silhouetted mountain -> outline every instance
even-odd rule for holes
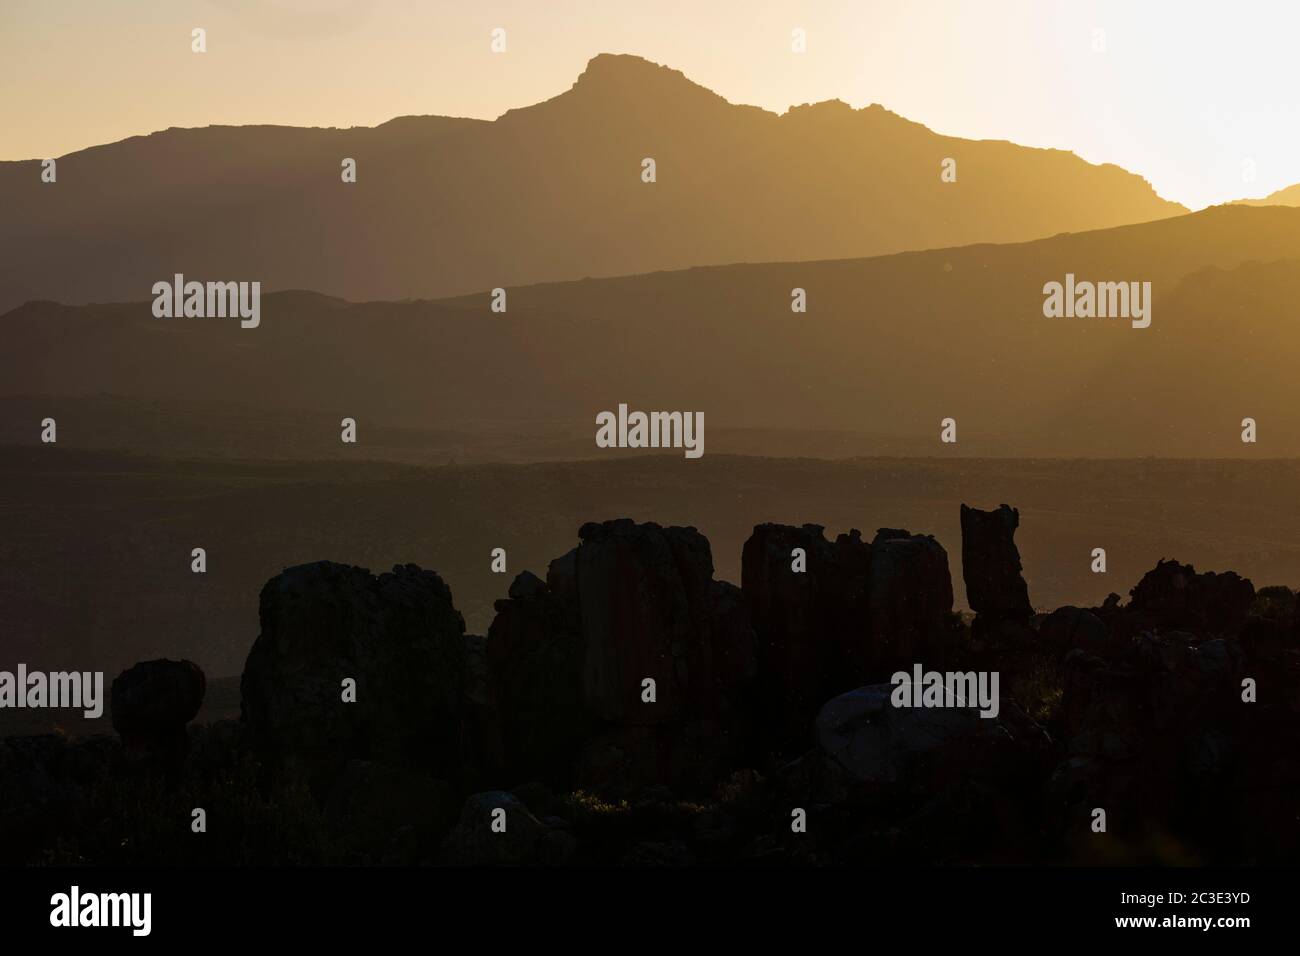
[[[39,161],[0,163],[0,259],[0,311],[32,298],[77,302],[135,299],[176,272],[200,279],[257,279],[269,290],[307,288],[355,299],[445,296],[501,286],[731,262],[836,258],[991,241],[1012,241],[1156,219],[1185,211],[1157,197],[1145,181],[1114,166],[1094,166],[1067,152],[941,136],[875,105],[856,111],[837,101],[795,108],[782,115],[729,103],[674,71],[628,55],[595,57],[569,92],[489,122],[431,116],[403,117],[374,128],[308,129],[264,126],[172,129],[59,157],[56,184],[42,183]],[[345,156],[358,161],[358,182],[344,185],[339,174]],[[957,159],[957,182],[940,182],[941,161]],[[657,160],[657,182],[640,180],[645,156]]]
[[[753,446],[730,449],[773,456],[802,453],[770,441],[783,430],[850,430],[876,437],[878,452],[1023,456],[1300,455],[1300,414],[1290,396],[1300,344],[1291,313],[1300,293],[1300,210],[1226,206],[1156,222],[1009,245],[988,245],[828,262],[739,265],[511,289],[506,314],[492,313],[487,293],[443,301],[352,304],[302,292],[265,296],[260,328],[244,330],[235,319],[153,318],[148,302],[82,307],[32,302],[1,317],[0,393],[47,397],[53,415],[60,397],[110,394],[183,407],[196,402],[185,447],[201,446],[205,428],[227,425],[218,403],[234,403],[297,421],[294,440],[319,434],[316,457],[337,455],[340,418],[355,417],[364,449],[371,429],[447,429],[465,434],[470,459],[474,432],[558,430],[565,450],[610,455],[595,448],[595,415],[626,402],[631,409],[703,410],[708,428],[755,428]],[[1069,274],[1087,281],[1151,282],[1152,325],[1139,330],[1127,319],[1046,318],[1043,285]],[[5,422],[6,434],[24,442],[38,441],[38,419]],[[69,442],[98,443],[75,419],[62,424]],[[958,422],[957,444],[939,444],[940,421],[949,416]],[[113,447],[152,448],[125,428],[114,433]],[[1258,420],[1259,444],[1240,442],[1242,418]],[[791,289],[807,289],[808,313],[791,313]],[[257,454],[221,436],[222,453]]]
[[[1263,198],[1238,200],[1238,204],[1257,206],[1279,205],[1284,206],[1300,206],[1300,183],[1276,191]]]

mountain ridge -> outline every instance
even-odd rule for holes
[[[1287,312],[1300,293],[1300,209],[1223,206],[1173,219],[1006,245],[986,244],[858,259],[720,266],[512,288],[507,313],[493,313],[485,293],[434,300],[343,302],[309,292],[267,296],[255,331],[223,319],[154,319],[148,300],[88,307],[31,303],[0,318],[8,346],[0,358],[0,392],[50,398],[46,414],[78,419],[74,398],[103,392],[153,403],[239,401],[271,411],[315,410],[297,419],[324,455],[337,453],[339,418],[353,417],[367,429],[464,429],[470,421],[497,435],[535,431],[530,422],[557,422],[556,450],[593,449],[593,416],[622,402],[633,408],[704,410],[712,431],[755,429],[753,441],[720,445],[739,453],[782,454],[762,437],[811,429],[875,435],[877,448],[938,455],[1034,457],[1274,457],[1300,454],[1300,420],[1287,396],[1300,345]],[[1086,281],[1150,282],[1155,313],[1150,329],[1132,329],[1128,321],[1046,319],[1043,286],[1069,274]],[[0,440],[36,441],[31,412],[0,430]],[[1268,428],[1259,447],[1240,442],[1240,421],[1258,415]],[[952,415],[962,423],[958,445],[940,445],[937,422]],[[808,313],[791,312],[791,288],[806,289]],[[216,421],[197,412],[192,429],[214,428]],[[549,439],[540,433],[525,440],[542,454]],[[128,427],[116,440],[135,442]],[[913,387],[922,370],[928,385]]]
[[[1300,206],[1300,184],[1294,184],[1275,191],[1265,197],[1253,199],[1244,199],[1236,201],[1236,204],[1251,206],[1268,206],[1272,205],[1295,206]]]
[[[10,266],[0,278],[0,310],[30,299],[53,298],[75,303],[134,298],[173,272],[214,279],[257,279],[266,288],[305,288],[350,299],[440,298],[480,289],[735,262],[849,259],[906,250],[1019,240],[1180,215],[1184,207],[1161,200],[1146,181],[1117,167],[1092,165],[1068,152],[941,136],[876,104],[858,110],[832,101],[777,113],[732,104],[676,71],[634,58],[597,56],[569,90],[491,121],[448,117],[397,117],[376,127],[322,128],[255,126],[178,127],[61,156],[55,183],[42,183],[38,161],[0,163],[0,202],[10,213],[0,225],[0,254]],[[949,155],[958,161],[957,182],[940,182],[941,162]],[[342,159],[357,160],[357,182],[341,182]],[[657,161],[656,182],[642,182],[642,163],[648,155]]]

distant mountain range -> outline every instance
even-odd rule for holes
[[[1300,206],[1300,183],[1276,191],[1263,198],[1239,200],[1239,204],[1257,206],[1277,205],[1290,206]]]
[[[227,318],[153,318],[149,302],[82,307],[33,302],[0,317],[0,394],[44,397],[23,408],[58,408],[57,399],[108,394],[186,411],[187,454],[228,425],[228,403],[295,425],[275,426],[319,441],[304,457],[338,456],[340,418],[356,417],[361,430],[360,457],[381,428],[453,430],[467,436],[563,432],[568,444],[595,455],[595,415],[625,402],[635,409],[704,411],[710,435],[721,429],[756,429],[752,447],[727,442],[727,451],[776,456],[803,453],[771,438],[771,430],[845,430],[871,436],[862,452],[991,456],[1300,456],[1300,411],[1293,399],[1300,340],[1293,309],[1300,296],[1300,209],[1224,206],[1155,222],[1006,245],[987,244],[851,260],[727,266],[512,288],[504,315],[490,311],[488,292],[438,301],[350,303],[310,292],[266,295],[259,329],[245,329]],[[1122,319],[1046,319],[1043,286],[1070,274],[1082,281],[1151,282],[1152,324],[1143,330]],[[142,447],[146,422],[121,421],[106,448]],[[4,440],[37,441],[39,419],[6,422]],[[69,420],[60,433],[75,447],[98,443],[90,425]],[[958,443],[939,444],[939,422],[947,416],[958,420]],[[1240,421],[1257,418],[1259,443],[1242,444]],[[253,457],[226,433],[216,454]],[[806,289],[808,313],[791,312],[793,288]]]
[[[1113,165],[1091,165],[1069,152],[942,136],[875,105],[856,111],[838,100],[794,108],[782,115],[728,102],[673,70],[628,55],[594,57],[570,91],[489,122],[431,116],[403,117],[373,128],[216,127],[169,130],[75,152],[57,159],[57,182],[43,183],[40,160],[0,163],[0,311],[37,298],[73,303],[138,300],[158,281],[179,272],[198,279],[261,281],[266,290],[303,288],[352,299],[438,297],[553,280],[641,273],[710,264],[849,258],[984,242],[1009,242],[1160,219],[1187,211],[1158,197],[1146,181]],[[357,183],[340,181],[345,157],[357,162]],[[642,182],[642,160],[656,160],[656,182]],[[956,182],[941,181],[941,163],[956,159]]]

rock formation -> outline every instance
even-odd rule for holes
[[[1183,629],[1206,635],[1236,633],[1244,625],[1255,596],[1253,584],[1232,572],[1217,573],[1213,572],[1197,573],[1194,567],[1171,560],[1161,560],[1130,592],[1130,600],[1125,610],[1129,628],[1157,627]]]
[[[1116,644],[1103,621],[1091,611],[1073,606],[1065,606],[1055,610],[1044,619],[1039,628],[1040,639],[1048,647],[1062,655],[1072,649],[1078,649],[1092,655],[1107,655]]]
[[[1032,613],[1018,549],[1014,541],[1014,534],[1019,525],[1019,511],[1003,503],[996,511],[983,511],[963,504],[960,509],[963,573],[969,605],[976,613],[1004,617],[1028,618]]]
[[[377,863],[410,864],[990,862],[1288,862],[1300,857],[1294,795],[1300,783],[1300,605],[1294,592],[1163,560],[1141,580],[1125,605],[1114,595],[1098,608],[1065,607],[1033,618],[1013,536],[1019,515],[1005,506],[991,513],[963,507],[963,573],[976,624],[968,630],[955,616],[946,551],[931,537],[882,528],[868,545],[855,530],[828,542],[821,526],[758,525],[742,552],[742,588],[715,579],[709,542],[695,529],[619,520],[583,525],[577,547],[550,563],[544,580],[526,570],[514,579],[485,638],[468,634],[438,574],[407,565],[382,575],[326,561],[285,570],[261,590],[261,627],[241,679],[243,721],[186,727],[203,702],[204,676],[191,662],[149,661],[122,673],[112,685],[111,715],[121,739],[0,738],[0,863],[51,859]],[[1001,675],[996,716],[959,706],[893,706],[890,673],[915,667]],[[157,820],[184,820],[199,796],[221,811],[222,840],[140,842]],[[807,832],[790,830],[792,807],[808,814]],[[1095,808],[1109,814],[1104,836],[1089,828]],[[504,810],[507,830],[493,830],[494,811]]]
[[[516,578],[508,601],[501,602],[487,642],[496,704],[502,716],[506,758],[514,775],[581,782],[616,789],[657,782],[689,787],[709,785],[746,748],[745,690],[755,671],[752,629],[737,587],[714,580],[710,544],[695,530],[622,520],[583,525],[578,549],[552,563],[546,583],[528,573]]]
[[[872,666],[868,597],[871,551],[856,529],[828,543],[820,525],[789,526],[764,523],[755,527],[742,552],[742,593],[755,633],[759,676],[758,695],[769,746],[778,748],[808,744],[811,719],[826,698],[866,681]],[[795,571],[795,548],[803,550],[802,570]]]
[[[969,605],[976,615],[971,634],[979,644],[996,649],[1023,645],[1032,638],[1028,622],[1033,614],[1014,536],[1019,524],[1019,511],[1003,504],[995,511],[983,511],[963,504],[960,509],[963,573]]]
[[[303,763],[317,783],[328,782],[349,759],[376,760],[393,766],[426,769],[439,779],[455,779],[463,769],[466,665],[463,618],[453,605],[451,591],[437,574],[408,564],[376,577],[363,568],[320,562],[287,569],[265,584],[260,599],[261,632],[252,646],[241,680],[242,716],[253,746],[272,766],[286,760]],[[355,702],[344,702],[345,681],[355,681]]]
[[[546,584],[528,571],[519,574],[509,589],[509,599],[496,601],[496,614],[485,642],[494,713],[499,722],[502,756],[510,780],[541,780],[558,787],[573,783],[579,748],[594,728],[595,721],[583,702],[583,647],[574,582],[565,571],[573,565],[572,553],[554,562]]]
[[[868,594],[872,655],[881,670],[909,669],[916,662],[928,668],[941,668],[955,651],[957,639],[952,620],[953,592],[946,551],[933,536],[910,533],[902,529],[880,529],[871,543],[871,565]]]
[[[189,660],[175,661],[163,659],[139,663],[122,673],[113,681],[110,692],[112,725],[121,737],[125,755],[133,761],[156,759],[166,763],[173,763],[183,756],[188,744],[186,725],[199,713],[206,689],[205,676],[200,668]]]

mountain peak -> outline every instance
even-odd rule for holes
[[[540,103],[507,111],[497,121],[510,123],[554,117],[557,111],[577,111],[572,114],[583,118],[592,110],[609,117],[618,116],[625,118],[650,113],[665,115],[703,108],[734,107],[727,100],[705,87],[691,80],[682,72],[632,54],[601,53],[591,58],[570,89]]]
[[[679,81],[690,82],[681,71],[656,63],[634,54],[599,53],[590,59],[575,84],[599,82],[610,79],[627,78],[671,77]]]
[[[701,95],[718,102],[726,102],[721,96],[691,80],[682,72],[632,54],[601,53],[591,58],[573,85],[573,91],[592,91],[607,92],[623,95],[633,92],[652,92],[656,95],[674,94]]]

